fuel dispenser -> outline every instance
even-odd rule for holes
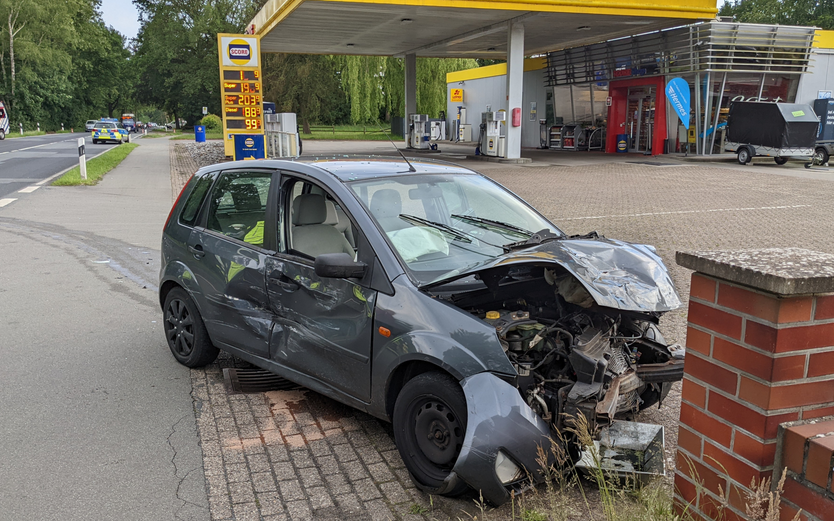
[[[482,112],[481,118],[479,142],[480,154],[495,157],[505,157],[505,137],[500,135],[500,124],[505,121],[506,112]]]
[[[409,147],[416,149],[429,149],[430,147],[431,130],[429,116],[424,114],[411,114],[409,117]]]

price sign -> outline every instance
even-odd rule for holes
[[[259,43],[260,37],[251,35],[218,34],[219,58],[221,89],[221,98],[225,152],[227,156],[235,155],[235,134],[252,134],[256,135],[264,133],[263,116],[263,102]]]

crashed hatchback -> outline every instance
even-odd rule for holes
[[[219,164],[199,170],[183,189],[163,229],[160,298],[168,343],[176,360],[191,368],[211,363],[221,349],[301,385],[393,423],[396,444],[415,483],[430,493],[454,495],[472,487],[495,505],[509,500],[510,492],[540,478],[537,448],[563,428],[564,417],[581,413],[598,425],[605,425],[660,402],[683,373],[683,348],[666,343],[657,326],[660,315],[682,305],[666,268],[652,247],[608,239],[597,235],[568,236],[514,194],[481,175],[454,165],[386,160],[345,160],[298,162],[266,161]]]

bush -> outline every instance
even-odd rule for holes
[[[199,124],[205,126],[206,130],[220,130],[222,125],[222,121],[220,117],[212,114],[207,114],[209,115],[204,116]]]

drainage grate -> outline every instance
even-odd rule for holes
[[[289,390],[301,388],[300,386],[268,371],[258,368],[224,368],[223,371],[224,378],[227,388],[231,394],[248,393],[256,393],[277,390]]]

